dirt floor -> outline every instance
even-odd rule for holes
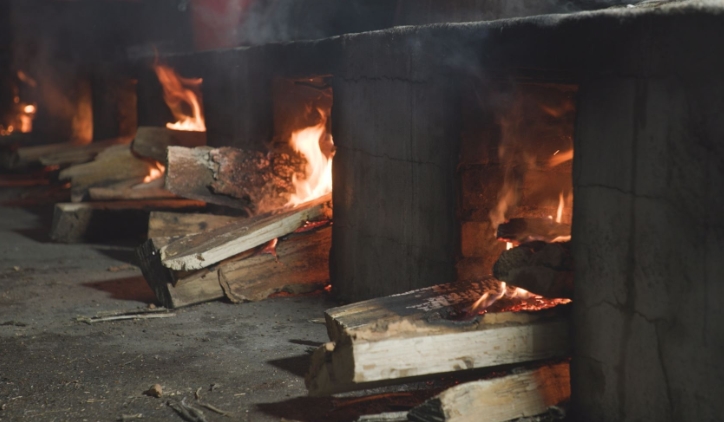
[[[50,194],[40,188],[0,189],[0,245],[0,421],[32,420],[43,421],[184,420],[172,406],[183,400],[203,410],[207,421],[237,420],[242,421],[332,421],[355,420],[358,414],[400,410],[409,406],[396,404],[394,398],[381,405],[364,404],[364,411],[353,405],[357,399],[307,398],[303,377],[308,367],[310,351],[327,340],[325,326],[318,321],[324,309],[337,305],[324,294],[270,299],[262,302],[235,305],[221,300],[174,311],[174,317],[88,324],[77,317],[93,317],[104,312],[148,309],[155,299],[134,262],[135,241],[115,245],[55,244],[48,239],[53,203],[64,192]],[[154,384],[161,384],[164,396],[157,398],[142,394]],[[202,403],[229,413],[228,418],[202,406]]]

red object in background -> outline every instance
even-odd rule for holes
[[[246,11],[254,0],[191,0],[192,22],[194,34],[194,43],[196,51],[233,47],[238,45],[238,33],[239,27]]]

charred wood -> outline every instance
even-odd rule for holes
[[[573,283],[574,265],[569,242],[556,243],[530,242],[503,252],[495,264],[493,270],[493,275],[500,280],[542,296],[553,298],[572,298],[573,292]]]
[[[566,224],[558,223],[551,219],[545,218],[513,218],[508,221],[499,225],[497,231],[497,238],[506,241],[516,243],[522,243],[534,241],[545,241],[550,242],[570,235],[570,226]]]
[[[256,151],[248,151],[227,147],[215,149],[207,148],[198,148],[168,147],[166,188],[180,196],[236,208],[249,209],[255,214],[282,208],[288,201],[291,194],[295,191],[292,181],[292,176],[303,167],[303,159],[290,153],[270,153],[266,154]]]
[[[211,214],[167,212],[150,212],[149,221],[148,238],[174,237],[200,233],[206,231],[213,230],[233,222],[242,220],[245,218]]]
[[[132,149],[134,153],[142,157],[150,158],[165,164],[167,155],[167,150],[168,146],[199,147],[206,145],[206,132],[172,130],[164,127],[142,126],[138,128],[132,143]]]

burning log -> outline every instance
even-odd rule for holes
[[[226,225],[230,223],[242,220],[242,218],[238,217],[209,214],[165,212],[150,212],[148,227],[148,238],[167,238],[200,233],[206,231],[213,230]]]
[[[570,398],[570,375],[568,362],[516,372],[500,377],[460,384],[447,390],[410,411],[407,416],[410,421],[419,422],[501,422],[541,414],[551,407],[566,401]]]
[[[96,159],[92,162],[73,166],[61,171],[59,178],[63,180],[71,180],[71,202],[79,202],[89,198],[89,189],[95,187],[105,187],[114,185],[120,182],[140,184],[156,171],[158,178],[163,173],[151,162],[140,159],[133,155],[129,145],[117,145],[106,149],[97,155]]]
[[[328,282],[328,255],[331,244],[331,226],[314,232],[295,234],[279,241],[276,247],[276,255],[260,253],[260,251],[252,249],[208,268],[190,272],[173,271],[163,268],[150,266],[146,260],[152,251],[164,247],[164,239],[149,239],[138,251],[138,255],[142,262],[142,269],[146,279],[162,305],[170,309],[222,298],[226,295],[232,302],[253,301],[262,300],[277,292],[302,293],[316,290],[325,286]]]
[[[293,174],[303,167],[303,160],[297,156],[285,153],[272,153],[266,154],[255,151],[248,151],[227,147],[217,149],[205,148],[168,147],[166,189],[183,197],[202,200],[210,203],[243,209],[251,209],[256,213],[265,212],[283,207],[289,200],[290,196],[295,190],[292,180]]]
[[[506,241],[516,243],[516,244],[534,241],[542,241],[551,242],[557,239],[570,236],[570,225],[560,223],[548,218],[513,218],[508,221],[499,225],[497,231],[497,238]]]
[[[404,381],[419,376],[565,356],[569,354],[568,306],[560,306],[536,312],[490,312],[466,321],[450,317],[462,307],[467,307],[490,288],[489,282],[472,282],[437,286],[379,299],[370,300],[330,310],[326,314],[328,332],[333,341],[319,348],[314,354],[306,382],[310,395],[324,395]]]
[[[573,275],[574,265],[569,242],[555,243],[531,242],[503,252],[495,264],[493,270],[493,275],[500,280],[542,296],[552,298],[572,298],[573,292]]]
[[[133,152],[142,157],[150,158],[165,164],[167,155],[167,148],[170,146],[195,147],[205,146],[207,142],[206,132],[175,130],[163,127],[140,126],[132,143],[132,148]]]
[[[106,240],[113,238],[135,236],[143,236],[147,230],[148,216],[152,210],[194,210],[203,207],[205,203],[189,200],[147,200],[145,201],[122,201],[79,203],[64,203],[56,204],[50,238],[58,242],[71,243],[82,241],[91,241]],[[124,224],[119,224],[120,220]]]

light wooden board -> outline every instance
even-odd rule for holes
[[[550,407],[559,404],[570,399],[570,375],[568,362],[521,371],[500,377],[460,384],[447,390],[410,411],[407,416],[410,421],[417,422],[502,422],[524,417],[529,417],[543,413]]]
[[[140,156],[153,159],[160,162],[165,163],[167,155],[167,148],[171,146],[198,147],[206,145],[207,140],[206,136],[206,132],[172,130],[164,127],[140,126],[137,131],[132,143],[132,151]]]
[[[276,214],[258,216],[245,221],[231,224],[218,229],[192,236],[188,236],[168,244],[160,250],[160,258],[164,267],[177,271],[186,271],[204,268],[245,251],[292,232],[308,221],[329,215],[329,209],[327,204],[331,199],[331,194]]]
[[[246,218],[240,217],[228,216],[200,213],[160,212],[152,212],[149,217],[149,223],[148,238],[183,236],[191,234],[195,234],[219,228],[233,222],[244,220]]]

